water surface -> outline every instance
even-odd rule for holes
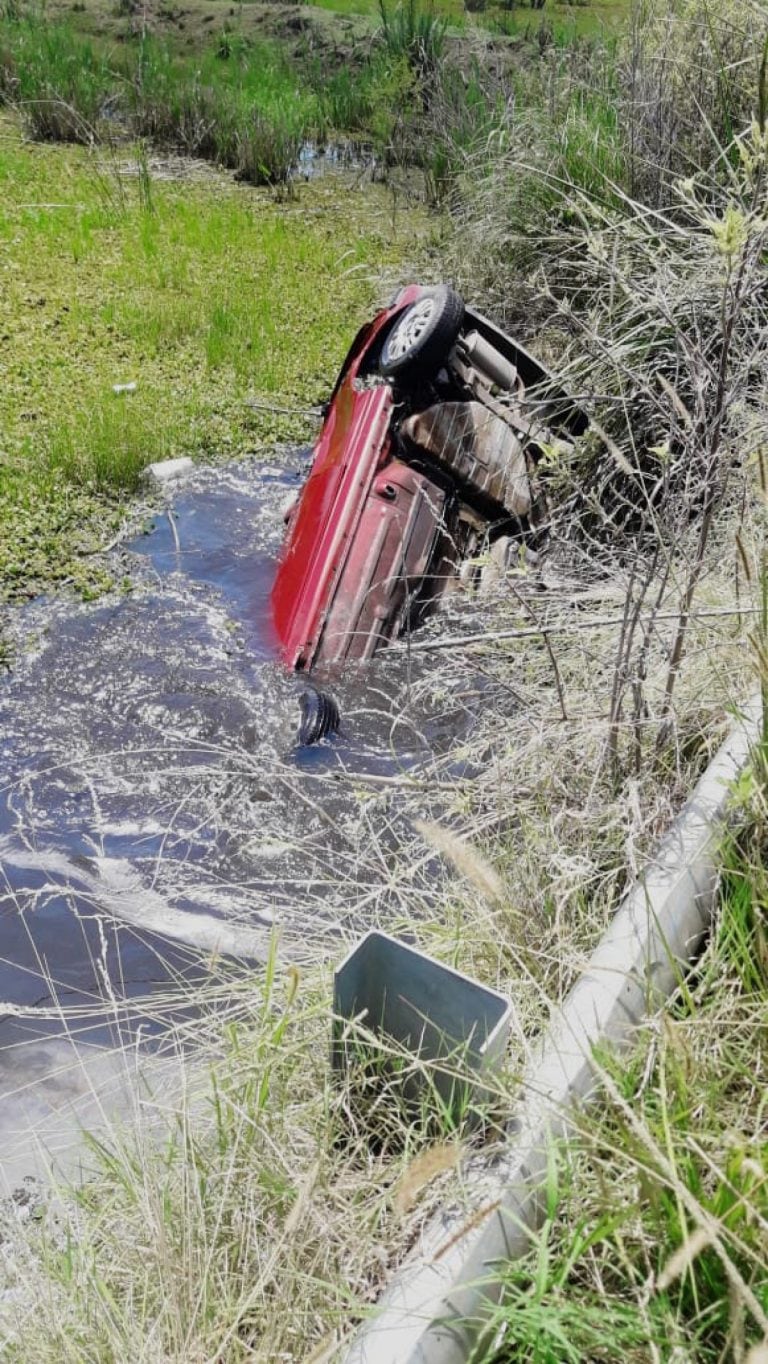
[[[347,675],[336,688],[344,719],[340,737],[311,751],[296,746],[299,683],[276,663],[268,597],[282,534],[282,506],[298,485],[306,461],[298,455],[277,467],[248,463],[200,471],[153,515],[153,528],[115,552],[115,574],[126,589],[92,605],[36,602],[15,621],[27,644],[12,675],[0,687],[0,1056],[5,1058],[6,1095],[23,1091],[25,1073],[39,1084],[53,1040],[74,1039],[79,1052],[161,1030],[165,1016],[146,1005],[205,975],[212,956],[227,952],[259,965],[277,929],[283,954],[301,959],[343,949],[346,939],[387,913],[386,850],[397,842],[397,810],[372,811],[360,782],[420,768],[448,746],[465,719],[460,707],[434,710],[414,702],[416,675],[406,654],[390,655],[385,666]]]

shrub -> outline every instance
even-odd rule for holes
[[[695,595],[707,566],[713,529],[733,498],[747,497],[748,466],[764,441],[768,363],[768,308],[764,283],[768,233],[764,212],[768,165],[768,104],[762,40],[754,42],[747,65],[754,85],[750,101],[745,86],[740,97],[759,113],[730,143],[711,130],[708,153],[702,136],[686,177],[675,179],[672,158],[646,183],[651,203],[628,193],[626,128],[615,123],[611,139],[589,137],[606,117],[595,101],[579,100],[560,129],[512,112],[506,148],[498,140],[492,158],[481,148],[469,162],[453,268],[457,284],[507,321],[544,332],[564,387],[590,404],[591,434],[566,455],[554,454],[546,475],[553,508],[551,531],[563,542],[588,546],[594,567],[614,576],[621,563],[630,583],[631,606],[621,641],[611,703],[611,763],[618,773],[618,737],[624,697],[631,695],[638,755],[648,714],[645,681],[650,630],[636,628],[641,614],[652,618],[665,594],[674,595],[676,618],[655,703],[659,750],[669,733],[672,698],[686,644]],[[589,147],[613,157],[601,166]]]

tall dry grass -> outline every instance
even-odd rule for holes
[[[501,149],[489,164],[480,153],[476,191],[458,203],[455,274],[467,292],[484,295],[490,308],[513,320],[522,307],[536,320],[565,387],[581,399],[592,416],[592,432],[566,453],[551,451],[541,466],[553,508],[552,534],[589,558],[596,573],[609,576],[620,568],[629,574],[624,626],[617,649],[611,714],[616,722],[628,706],[637,726],[632,748],[620,761],[613,740],[610,760],[618,772],[630,760],[639,771],[654,727],[658,752],[672,732],[674,695],[693,601],[710,570],[725,517],[749,503],[764,428],[768,336],[764,276],[768,111],[764,36],[756,8],[739,17],[726,6],[709,24],[710,8],[703,0],[690,6],[657,5],[646,33],[641,68],[647,73],[675,61],[675,83],[695,88],[690,109],[701,99],[696,147],[681,135],[664,162],[657,161],[644,197],[633,197],[627,185],[641,182],[637,149],[650,114],[659,111],[634,87],[636,101],[617,133],[618,175],[594,162],[592,184],[572,165],[568,149],[530,119],[523,125],[527,140]],[[679,613],[660,695],[648,686],[648,656],[659,612]],[[710,84],[694,83],[695,64],[707,66]],[[739,51],[734,73],[726,53]],[[737,131],[723,144],[730,119]]]

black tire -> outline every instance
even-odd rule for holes
[[[462,298],[447,286],[442,285],[424,291],[421,297],[405,309],[395,320],[382,346],[379,368],[382,375],[393,378],[412,380],[431,377],[441,366],[456,340],[464,320],[465,305]]]
[[[299,698],[301,717],[298,735],[299,744],[303,746],[312,745],[337,732],[340,726],[340,713],[336,701],[330,694],[313,688],[303,691]]]

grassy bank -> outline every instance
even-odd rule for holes
[[[99,157],[82,149],[52,150],[23,143],[15,122],[0,124],[0,269],[4,281],[0,422],[3,432],[0,501],[0,578],[5,596],[19,595],[51,581],[71,580],[82,589],[100,584],[100,572],[85,552],[107,542],[144,464],[174,454],[221,458],[307,435],[312,423],[272,409],[309,407],[323,399],[361,314],[369,309],[389,271],[406,272],[428,229],[417,211],[394,212],[385,190],[369,186],[362,194],[331,179],[301,186],[296,199],[278,204],[270,194],[239,187],[203,167],[168,180],[129,145]],[[136,383],[136,392],[116,394],[113,386]],[[244,401],[250,396],[265,406],[251,410]]]
[[[0,100],[17,108],[27,133],[36,140],[111,145],[131,137],[146,138],[187,155],[198,156],[235,171],[239,179],[255,185],[285,183],[305,141],[325,142],[330,133],[348,131],[375,106],[377,85],[388,75],[381,62],[368,61],[351,76],[327,71],[307,53],[299,64],[276,41],[245,36],[241,25],[224,24],[205,35],[193,57],[179,51],[176,45],[147,31],[113,42],[85,36],[67,21],[53,24],[33,10],[0,20]]]
[[[599,38],[622,27],[632,0],[583,0],[576,4],[561,0],[547,0],[539,9],[525,0],[469,0],[435,0],[428,8],[447,21],[453,33],[479,28],[502,35],[537,39],[541,33],[545,41],[568,42],[575,37]],[[180,50],[191,51],[207,40],[212,25],[233,20],[227,0],[188,0],[182,8],[153,1],[126,13],[104,0],[85,0],[74,12],[68,0],[51,0],[47,7],[49,15],[69,20],[84,34],[116,37],[142,24],[170,38]],[[245,0],[237,9],[236,24],[247,36],[276,35],[295,44],[298,28],[304,30],[303,38],[331,49],[349,46],[350,34],[362,40],[377,26],[380,14],[379,0],[318,0],[313,4],[272,3],[268,0]]]
[[[303,434],[307,427],[276,412],[249,412],[242,400],[252,388],[275,407],[314,404],[326,390],[347,337],[376,294],[375,277],[415,255],[426,224],[416,212],[390,214],[385,191],[372,187],[364,196],[313,183],[281,203],[255,198],[204,167],[174,184],[151,161],[170,150],[236,169],[239,179],[283,183],[306,137],[322,143],[334,130],[351,130],[372,139],[382,166],[418,165],[430,198],[443,201],[459,184],[476,148],[503,138],[511,91],[534,110],[544,107],[548,78],[535,66],[486,77],[483,54],[469,54],[469,66],[446,59],[444,23],[428,12],[390,10],[374,47],[327,61],[300,30],[300,51],[247,31],[245,18],[217,15],[217,29],[201,23],[194,61],[167,34],[87,32],[105,13],[97,8],[71,14],[66,25],[49,24],[33,11],[8,10],[0,23],[0,91],[32,141],[23,145],[12,117],[3,124],[0,171],[5,192],[0,232],[8,289],[5,303],[2,519],[6,527],[0,567],[4,596],[21,595],[49,582],[65,580],[89,592],[102,584],[92,529],[99,523],[110,540],[121,501],[146,461],[164,454],[240,452],[268,439]],[[53,155],[38,142],[69,141],[88,149]],[[136,382],[136,394],[114,394],[114,386]]]
[[[98,27],[97,16],[85,11],[91,24],[74,24],[71,14],[52,25],[30,9],[0,21],[0,98],[17,105],[29,134],[36,139],[98,143],[133,134],[233,169],[239,178],[254,183],[284,183],[304,141],[324,142],[342,134],[363,137],[385,171],[399,164],[423,169],[428,196],[444,199],[475,154],[494,155],[532,119],[558,125],[581,122],[584,161],[604,138],[607,158],[616,139],[614,62],[617,32],[600,29],[605,41],[582,40],[575,29],[557,36],[546,18],[517,37],[493,37],[481,29],[455,33],[440,10],[416,0],[395,4],[384,1],[374,26],[362,31],[346,20],[335,31],[299,10],[271,28],[253,26],[247,7],[232,18],[212,11],[197,29],[192,52],[161,25],[130,21],[121,33]]]

